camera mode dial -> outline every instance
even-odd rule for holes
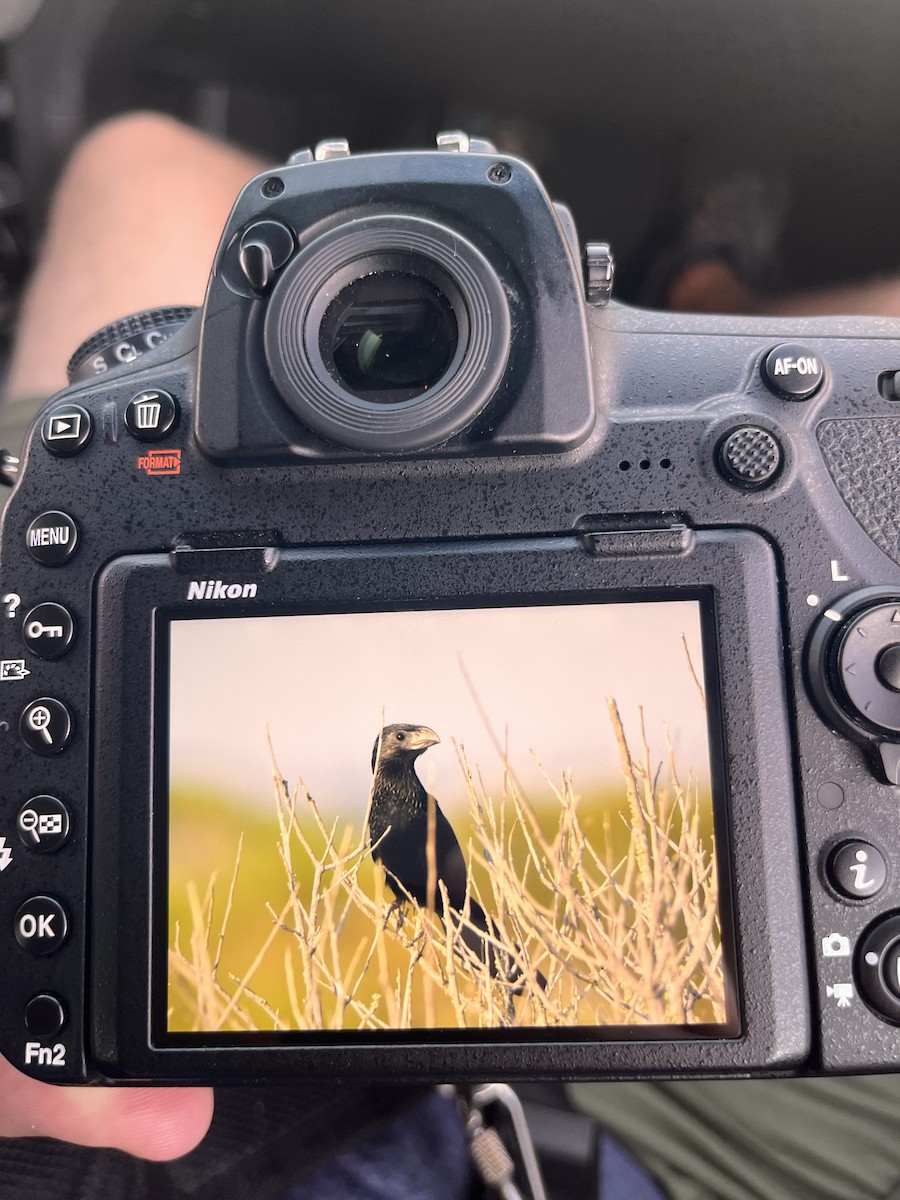
[[[821,711],[833,728],[876,749],[887,782],[900,785],[900,589],[869,588],[848,595],[825,611],[813,629],[808,652],[808,670],[811,689]]]
[[[155,348],[174,334],[197,309],[189,305],[141,311],[103,327],[80,345],[70,359],[67,368],[69,383],[80,382],[134,361],[143,354]]]

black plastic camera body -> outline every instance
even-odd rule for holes
[[[31,431],[0,534],[0,1052],[21,1071],[52,1081],[250,1081],[291,1074],[443,1079],[796,1074],[888,1070],[900,1052],[900,417],[893,381],[900,368],[900,325],[890,320],[727,318],[641,312],[605,302],[611,263],[596,246],[583,259],[568,213],[552,204],[528,165],[460,142],[456,151],[305,158],[253,180],[240,195],[222,238],[202,313],[166,310],[105,331],[74,362],[75,383],[48,404]],[[387,866],[386,843],[365,834],[389,737],[416,727],[418,777],[445,808],[469,872],[463,886],[433,856],[434,805],[415,851],[429,863],[428,904]],[[204,769],[234,772],[234,794],[250,790],[234,745],[245,737],[254,764],[267,735],[277,764],[273,807],[246,817],[244,861]],[[541,802],[523,799],[542,740],[516,741],[531,708],[579,730]],[[609,821],[575,765],[595,727],[624,797]],[[512,889],[474,821],[486,811],[507,813]],[[336,757],[368,781],[349,812],[327,796]],[[468,770],[472,809],[449,808],[454,743]],[[244,917],[260,923],[260,941],[225,962]],[[318,848],[319,909],[300,859],[324,829]],[[506,773],[495,787],[478,739],[487,729]],[[392,993],[401,960],[408,979],[428,970],[421,1016],[414,984]],[[342,957],[349,917],[370,922]]]

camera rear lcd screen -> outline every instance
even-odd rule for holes
[[[725,897],[716,739],[700,598],[631,602],[171,620],[169,627],[168,848],[165,1036],[191,1040],[404,1036],[404,1031],[509,1031],[519,1037],[675,1035],[727,1036],[736,1032],[731,940]]]

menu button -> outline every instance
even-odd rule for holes
[[[78,540],[78,528],[72,517],[65,513],[51,510],[43,513],[34,519],[28,527],[26,534],[26,548],[33,559],[45,566],[58,566],[68,561],[76,551]]]

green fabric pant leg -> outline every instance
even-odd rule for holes
[[[665,1083],[614,1083],[571,1085],[568,1095],[576,1107],[598,1119],[659,1181],[675,1200],[900,1200],[900,1075],[808,1080],[709,1081]]]

